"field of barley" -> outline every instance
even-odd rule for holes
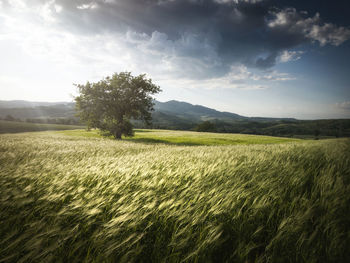
[[[135,138],[119,141],[100,137],[95,131],[89,132],[78,130],[5,134],[0,135],[0,262],[350,262],[349,246],[350,242],[350,139],[317,140],[303,140],[244,135],[142,130],[136,132]]]

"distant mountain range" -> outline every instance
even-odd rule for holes
[[[65,105],[70,105],[68,104],[74,105],[74,103],[72,102],[36,102],[21,100],[9,100],[11,101],[0,100],[0,109],[7,108],[32,108],[42,106],[46,106]]]
[[[17,119],[24,120],[34,118],[42,119],[47,118],[74,118],[75,112],[75,104],[67,102],[59,102],[55,103],[51,102],[34,102],[18,100],[13,101],[0,101],[0,118],[3,118],[9,115]]]
[[[225,121],[249,120],[256,121],[266,121],[289,120],[296,120],[292,118],[277,118],[255,117],[247,117],[243,116],[233,113],[227,112],[223,112],[203,106],[190,104],[190,103],[173,100],[167,102],[163,102],[155,101],[155,112],[161,112],[167,114],[174,115],[181,118],[190,119],[200,121],[213,120],[213,119]]]
[[[174,118],[179,118],[179,119],[197,122],[209,120],[233,121],[242,120],[270,120],[268,121],[277,120],[293,120],[286,118],[269,118],[255,117],[251,118],[228,112],[223,112],[199,105],[195,105],[185,102],[173,100],[166,102],[155,101],[154,109],[155,109],[154,113],[155,117],[164,117],[168,116],[169,119]],[[4,117],[11,114],[14,118],[24,119],[29,118],[61,118],[74,117],[75,113],[74,106],[74,102],[35,102],[20,100],[15,100],[11,101],[0,101],[0,117]]]
[[[163,102],[155,101],[152,124],[152,128],[170,129],[193,130],[202,122],[209,121],[215,125],[215,130],[219,132],[225,132],[287,136],[303,135],[324,136],[350,136],[350,120],[322,120],[304,121],[291,118],[246,117],[233,113],[220,111],[199,105],[195,105],[185,102],[172,100],[167,102]],[[74,124],[78,124],[79,120],[75,115],[75,103],[71,102],[35,102],[19,100],[9,101],[0,101],[0,119],[12,118],[23,121]],[[144,124],[138,121],[134,121],[135,127],[142,128],[147,128]]]
[[[154,107],[156,112],[162,112],[168,114],[174,115],[178,117],[194,119],[199,120],[205,120],[213,118],[220,119],[235,120],[247,118],[238,114],[227,112],[222,112],[206,107],[199,105],[193,105],[189,103],[185,102],[175,101],[177,100],[172,100],[167,102],[163,102],[155,101],[155,105]]]

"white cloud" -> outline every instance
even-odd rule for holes
[[[331,111],[336,112],[337,114],[336,118],[342,117],[340,118],[345,118],[349,119],[350,117],[350,101],[342,101],[344,102],[340,102],[330,105],[331,107]]]
[[[350,101],[344,101],[346,102],[336,103],[336,107],[343,110],[350,111]]]
[[[141,53],[146,56],[147,56],[148,60],[155,61],[156,65],[152,65],[152,68],[159,66],[168,70],[167,74],[171,74],[177,77],[184,76],[195,79],[202,78],[209,78],[208,73],[211,69],[213,73],[217,68],[221,66],[221,61],[213,46],[214,44],[205,39],[200,39],[196,34],[185,34],[180,38],[176,40],[170,40],[166,34],[155,31],[150,35],[128,31],[125,39],[127,47],[128,46],[132,45],[132,49],[137,53]]]
[[[115,72],[127,70],[135,74],[145,73],[163,88],[167,88],[175,90],[182,88],[214,90],[214,89],[222,89],[259,90],[270,88],[273,83],[293,80],[293,76],[275,71],[250,71],[247,67],[238,62],[232,66],[226,74],[222,74],[223,63],[216,51],[216,42],[209,38],[204,38],[192,33],[183,34],[181,38],[175,39],[170,39],[167,34],[155,31],[150,35],[129,30],[125,33],[117,33],[105,32],[101,34],[78,35],[62,29],[55,19],[57,13],[64,12],[55,1],[51,1],[38,8],[31,8],[25,7],[20,10],[15,9],[8,13],[0,13],[4,23],[0,30],[0,39],[5,43],[12,43],[22,56],[13,63],[26,65],[30,61],[36,62],[27,67],[27,72],[18,72],[18,80],[26,79],[26,86],[20,81],[0,80],[4,87],[11,87],[12,92],[37,89],[35,93],[30,91],[37,96],[56,97],[64,91],[67,95],[72,89],[72,83],[83,83],[88,80],[96,81]],[[27,80],[28,75],[32,75],[31,80]],[[4,48],[1,52],[6,52]]]
[[[24,0],[8,0],[8,3],[14,8],[18,9],[22,9],[26,7],[27,6]]]
[[[164,85],[170,86],[175,88],[180,86],[185,87],[191,89],[204,89],[209,90],[222,89],[258,90],[266,89],[270,88],[273,82],[282,82],[296,79],[285,73],[281,73],[276,71],[255,73],[249,71],[247,67],[241,64],[238,64],[231,67],[230,72],[223,76],[214,78],[206,79],[196,80],[185,78],[181,78],[176,80],[168,79],[163,79],[161,80]]]
[[[223,90],[231,89],[254,90],[259,90],[269,88],[266,86],[255,84],[240,83],[236,83],[236,79],[232,80],[230,75],[219,78],[214,78],[203,80],[199,80],[183,79],[185,78],[175,80],[171,79],[165,79],[159,80],[159,83],[169,87],[177,89],[180,87],[189,89],[206,90],[214,90],[219,89]]]
[[[315,40],[319,41],[320,45],[323,46],[327,44],[331,44],[337,46],[341,45],[344,42],[350,38],[350,31],[348,28],[342,27],[338,27],[333,24],[329,23],[327,23],[322,26],[317,25],[313,25],[309,32],[307,36],[312,39]]]
[[[60,12],[57,12],[57,5],[55,4],[55,0],[50,0],[38,8],[38,12],[40,16],[44,19],[45,22],[52,23],[56,21],[55,14]]]
[[[283,63],[291,61],[295,61],[301,59],[301,55],[305,53],[302,51],[292,51],[284,50],[279,57],[279,62]]]
[[[60,13],[62,11],[63,7],[60,5],[54,4],[54,6],[56,13]]]
[[[234,0],[232,1],[236,3],[242,2],[254,4],[264,1],[265,0]],[[229,0],[228,0],[222,0],[228,2],[233,2]]]
[[[77,9],[82,9],[80,10],[89,9],[94,9],[98,7],[98,5],[96,3],[92,2],[91,3],[79,5],[78,4]]]
[[[277,12],[271,12],[272,15],[274,15],[274,19],[269,20],[267,25],[271,28],[282,27],[289,27],[286,29],[298,31],[296,30],[301,30],[302,32],[313,25],[320,22],[320,17],[319,13],[316,13],[314,17],[305,18],[306,13],[302,11],[298,12],[295,8],[287,8]]]
[[[250,72],[247,67],[241,64],[241,65],[232,66],[230,72],[225,76],[230,79],[230,82],[241,81],[239,82],[245,81],[249,82],[248,81],[252,82],[253,81],[257,82],[262,81],[268,82],[272,81],[276,82],[285,81],[295,80],[295,78],[291,76],[287,73],[283,73],[275,71],[269,71],[265,72],[265,71]]]
[[[314,41],[318,41],[321,46],[328,44],[337,46],[348,40],[350,37],[350,29],[345,27],[339,27],[331,23],[322,23],[319,12],[312,17],[306,17],[307,12],[303,11],[299,12],[294,8],[287,8],[278,12],[273,12],[274,18],[268,22],[268,26],[273,29],[277,29],[282,30],[296,34],[301,34],[307,39]]]
[[[273,71],[268,74],[265,74],[256,80],[276,81],[274,82],[288,81],[295,80],[296,78],[287,73],[282,73],[275,71]]]

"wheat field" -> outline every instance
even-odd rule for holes
[[[345,262],[350,260],[349,252],[350,236],[350,139],[309,141],[296,141],[227,145],[194,146],[138,141],[117,141],[96,136],[79,136],[62,132],[39,132],[0,135],[0,262]],[[183,132],[177,132],[179,137],[183,136]]]

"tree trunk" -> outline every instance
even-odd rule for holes
[[[122,139],[122,133],[117,131],[117,133],[116,131],[114,135],[115,139],[120,140]]]
[[[123,115],[119,115],[121,116],[118,116],[117,121],[117,125],[114,137],[116,138],[114,139],[121,140],[122,138],[122,127],[123,119]]]

